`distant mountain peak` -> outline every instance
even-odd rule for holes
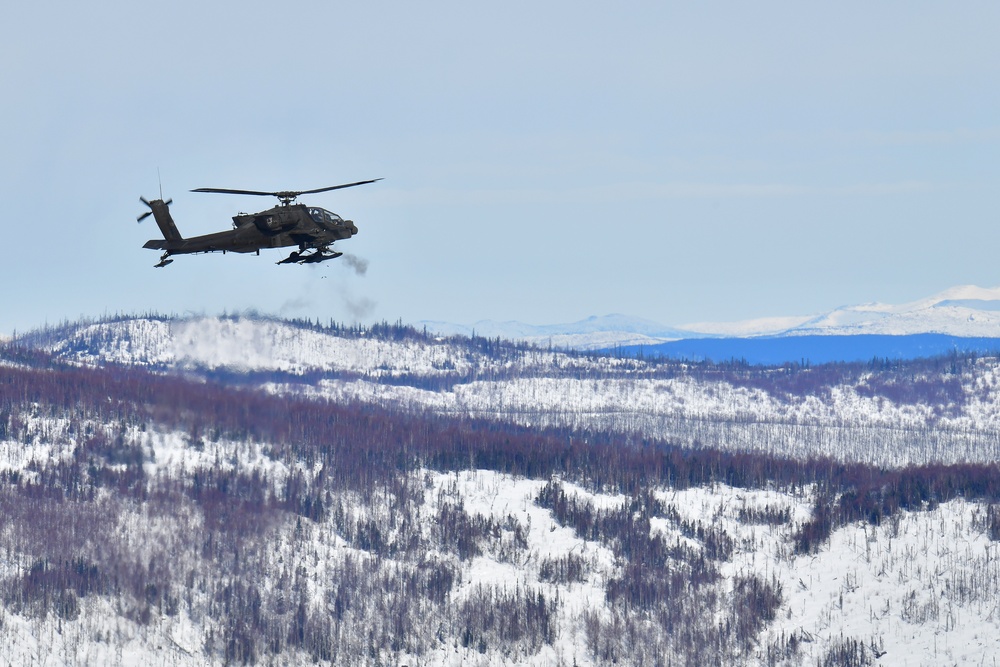
[[[616,313],[600,316],[591,316],[569,324],[532,325],[514,321],[501,322],[486,320],[467,325],[428,321],[420,322],[429,330],[446,335],[477,335],[510,339],[582,350],[605,349],[617,346],[656,344],[680,339],[725,337],[734,338],[817,335],[904,335],[938,333],[961,337],[1000,337],[1000,287],[985,288],[973,285],[959,285],[919,300],[901,304],[874,302],[839,307],[825,313],[803,316],[778,316],[728,322],[701,322],[672,326],[667,326],[651,320]]]
[[[929,297],[902,304],[890,304],[874,302],[839,307],[825,313],[809,316],[772,317],[732,322],[705,322],[682,325],[681,329],[703,336],[750,337],[804,335],[904,335],[938,333],[961,337],[1000,337],[1000,287],[986,288],[973,285],[962,285],[947,289]]]
[[[691,337],[696,333],[666,326],[651,320],[616,313],[602,316],[591,316],[573,323],[540,325],[527,324],[515,321],[482,320],[470,325],[466,325],[435,321],[422,321],[418,323],[433,332],[444,335],[477,335],[489,338],[497,337],[563,348],[584,350],[610,348],[619,345],[636,345],[662,342]]]
[[[995,301],[1000,301],[1000,287],[986,288],[973,285],[963,285],[950,288],[930,298],[939,303],[943,301],[960,300]]]
[[[871,334],[888,335],[902,335],[937,333],[963,337],[1000,337],[1000,288],[982,288],[971,284],[951,288],[926,298],[898,305],[875,303],[841,307],[812,319],[786,332],[787,335],[809,335],[814,334],[837,335]]]

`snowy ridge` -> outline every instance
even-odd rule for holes
[[[984,288],[968,285],[951,288],[935,295],[912,302],[898,305],[874,303],[840,307],[829,312],[809,317],[778,317],[727,323],[698,323],[683,325],[686,329],[706,334],[736,337],[801,335],[909,335],[927,333],[937,333],[963,337],[1000,337],[1000,288]]]
[[[700,335],[693,332],[665,326],[649,320],[617,314],[598,317],[594,316],[573,323],[545,325],[531,325],[514,321],[498,322],[490,320],[479,321],[471,325],[464,325],[434,321],[422,321],[418,324],[443,335],[480,336],[525,342],[544,347],[550,346],[563,349],[590,350],[629,345],[652,344]]]
[[[771,317],[731,322],[701,322],[686,324],[684,327],[701,335],[706,336],[731,337],[739,338],[759,336],[778,336],[793,330],[802,325],[813,320],[815,316],[789,316],[785,317]]]
[[[320,371],[361,374],[371,377],[463,375],[472,371],[499,372],[514,365],[512,360],[494,359],[468,346],[458,346],[444,339],[432,340],[414,338],[399,340],[371,337],[363,331],[351,334],[310,328],[279,320],[263,318],[199,317],[178,319],[139,318],[74,327],[66,337],[47,337],[41,348],[85,364],[106,363],[184,369],[227,369],[236,372],[275,371],[293,373]],[[517,354],[518,369],[592,364],[561,353],[525,348]],[[609,358],[600,364],[611,369],[622,363]]]
[[[483,320],[471,325],[464,325],[433,321],[420,321],[419,325],[426,326],[429,330],[449,335],[496,337],[512,339],[544,339],[550,336],[613,332],[627,332],[655,339],[673,339],[686,337],[690,332],[664,326],[654,321],[617,314],[602,316],[592,316],[574,323],[543,325],[531,325],[513,321],[500,322],[489,320]]]
[[[705,664],[760,665],[831,664],[985,664],[1000,651],[1000,511],[975,492],[894,507],[879,519],[841,520],[807,547],[800,541],[828,505],[858,490],[858,480],[875,479],[876,496],[908,473],[869,469],[831,489],[820,483],[763,483],[751,489],[712,483],[673,486],[667,478],[624,494],[558,473],[528,477],[474,468],[436,470],[414,466],[369,486],[330,482],[361,439],[331,453],[268,440],[265,430],[243,440],[218,429],[224,421],[188,408],[190,422],[168,428],[138,412],[127,422],[100,382],[95,401],[18,404],[0,433],[0,496],[6,521],[0,535],[0,645],[12,664],[338,664],[587,666],[609,664]],[[360,400],[404,414],[441,414],[648,434],[692,445],[778,453],[796,459],[824,455],[888,467],[931,462],[996,462],[1000,454],[1000,359],[972,358],[846,371],[823,384],[809,384],[820,369],[739,370],[731,375],[700,375],[692,368],[416,336],[400,331],[343,331],[265,319],[200,318],[174,321],[141,318],[81,326],[48,339],[46,347],[77,363],[125,363],[196,376],[222,370],[278,374],[259,381],[271,392],[333,397],[332,406]],[[179,395],[216,385],[192,382]],[[300,502],[321,498],[322,512]]]
[[[606,357],[586,357],[545,350],[504,348],[492,354],[458,339],[409,338],[398,341],[386,336],[315,329],[269,319],[200,318],[166,321],[138,319],[84,326],[46,344],[48,349],[81,363],[132,363],[181,372],[226,370],[238,373],[272,371],[292,374],[293,379],[261,380],[268,391],[300,393],[343,401],[362,401],[416,412],[427,411],[510,421],[529,426],[565,426],[644,435],[690,445],[701,444],[733,450],[752,451],[795,457],[824,456],[885,466],[941,462],[986,462],[1000,459],[1000,360],[986,356],[957,374],[926,371],[887,380],[869,372],[823,390],[795,394],[688,374],[680,368],[663,378],[650,363]],[[913,384],[926,387],[933,395],[904,397]],[[948,390],[934,395],[937,384]]]
[[[840,308],[801,324],[785,332],[792,335],[810,335],[818,333],[841,335],[851,335],[860,333],[875,334],[904,335],[919,333],[940,333],[966,337],[1000,337],[1000,288],[985,289],[974,286],[960,286],[914,302],[895,306],[876,303]]]
[[[861,334],[901,336],[928,333],[937,333],[963,337],[1000,338],[1000,287],[986,288],[968,285],[954,287],[932,296],[902,305],[875,303],[840,307],[829,312],[811,316],[777,316],[730,322],[699,322],[668,326],[647,320],[619,315],[592,317],[574,323],[557,325],[528,325],[517,322],[482,321],[472,325],[458,325],[440,322],[422,322],[429,330],[447,334],[482,335],[579,350],[607,349],[616,346],[649,345],[683,339],[724,337],[739,338],[768,336],[855,335]]]
[[[237,371],[281,371],[300,373],[310,370],[368,371],[389,373],[406,371],[427,374],[438,372],[444,364],[462,364],[463,360],[450,357],[443,346],[421,346],[398,343],[382,344],[361,338],[333,337],[267,319],[196,318],[175,320],[134,319],[119,323],[90,325],[75,331],[71,337],[47,347],[57,354],[73,348],[92,337],[110,334],[110,343],[74,355],[77,360],[87,363],[106,362],[147,366],[165,366],[183,368],[227,368]]]
[[[959,412],[942,413],[939,405],[895,403],[878,396],[866,396],[853,387],[836,387],[825,400],[815,396],[787,398],[722,382],[707,382],[691,379],[657,380],[638,379],[580,380],[565,378],[528,378],[505,381],[458,384],[448,391],[432,391],[404,386],[388,386],[366,381],[324,380],[311,389],[274,384],[272,391],[301,391],[342,401],[361,400],[413,410],[431,410],[441,414],[464,415],[512,421],[531,427],[562,426],[643,434],[691,446],[706,445],[729,450],[750,451],[797,458],[821,456],[888,467],[933,463],[984,462],[1000,460],[1000,396],[993,387],[986,394],[973,394]],[[996,361],[985,362],[982,383],[997,383],[1000,372]]]

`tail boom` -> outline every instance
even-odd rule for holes
[[[165,202],[160,199],[148,201],[143,198],[140,198],[149,208],[166,242],[179,241],[183,239],[170,215],[169,208],[170,200]],[[153,245],[149,245],[155,242],[150,240],[144,247],[149,248],[162,248],[167,246]],[[139,222],[149,215],[149,211],[147,213],[139,217]]]

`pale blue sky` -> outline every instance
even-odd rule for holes
[[[245,310],[328,319],[564,322],[617,311],[670,324],[820,312],[846,303],[909,301],[958,284],[1000,285],[1000,38],[1000,4],[993,2],[774,3],[608,3],[294,2],[200,2],[8,3],[0,12],[6,35],[0,43],[0,199],[4,216],[0,271],[5,286],[0,333],[84,315],[154,310],[177,313]],[[275,266],[285,254],[181,256],[166,269],[153,269],[159,253],[140,247],[158,233],[154,224],[135,225],[140,195],[158,195],[157,168],[181,233],[194,235],[228,228],[234,213],[268,208],[268,199],[189,193],[192,188],[307,189],[382,176],[377,184],[302,198],[355,220],[361,233],[338,247],[368,263],[363,277],[340,259],[320,266]]]

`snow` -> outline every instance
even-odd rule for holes
[[[986,535],[985,505],[960,499],[920,512],[902,512],[877,526],[859,522],[839,528],[817,554],[795,555],[792,548],[793,532],[812,515],[813,490],[741,489],[718,484],[687,489],[657,488],[654,494],[684,521],[712,526],[731,535],[736,546],[731,559],[720,564],[723,590],[738,577],[753,574],[780,585],[783,600],[774,621],[768,624],[744,664],[766,665],[766,644],[794,634],[804,639],[795,663],[812,665],[843,638],[854,638],[885,653],[886,665],[984,664],[1000,650],[1000,546]],[[584,612],[610,614],[603,588],[621,564],[607,545],[582,538],[533,501],[548,480],[528,479],[485,470],[446,472],[422,470],[413,473],[424,485],[425,516],[433,516],[440,503],[458,503],[470,515],[490,517],[524,527],[527,544],[512,557],[490,549],[464,563],[452,594],[457,602],[482,587],[543,591],[549,599],[559,599],[556,640],[536,653],[515,658],[442,644],[410,662],[434,667],[459,664],[548,666],[560,664],[596,665],[585,647]],[[124,618],[113,600],[97,595],[81,597],[81,614],[76,620],[37,619],[0,610],[0,641],[10,664],[147,664],[154,658],[176,665],[216,664],[203,653],[211,622],[181,613],[175,616],[155,615],[146,626]],[[152,454],[146,469],[152,474],[195,469],[216,462],[248,472],[259,469],[277,478],[288,472],[282,463],[263,457],[260,445],[237,442],[206,442],[201,450],[190,447],[183,432],[132,432]],[[292,520],[275,529],[276,548],[269,557],[273,571],[298,565],[319,605],[323,586],[348,553],[365,558],[322,524],[304,521],[309,545],[291,547]],[[191,504],[168,516],[152,514],[140,507],[125,507],[117,519],[120,545],[144,563],[160,552],[187,559],[180,542],[171,547],[177,524],[197,530],[198,514]],[[587,567],[583,582],[551,583],[538,578],[542,561],[569,554],[581,555]],[[621,509],[629,500],[625,495],[600,493],[563,481],[564,492],[599,509]],[[699,543],[683,536],[673,521],[659,516],[650,523],[653,534],[697,548]],[[787,510],[788,522],[757,524],[740,519],[741,510]],[[37,461],[67,456],[72,446],[46,448],[40,443],[25,447]],[[7,441],[0,446],[4,466],[24,468],[27,458],[15,453],[18,445]],[[35,431],[60,429],[60,421],[39,419]],[[1,573],[31,564],[0,558]],[[288,655],[288,664],[309,664],[308,656]],[[405,563],[384,561],[382,567],[403,567]]]
[[[417,324],[425,327],[429,330],[446,335],[455,335],[470,336],[474,334],[489,338],[498,337],[517,340],[532,338],[541,339],[555,335],[612,332],[628,332],[659,339],[683,337],[684,332],[650,320],[618,314],[611,314],[603,316],[592,316],[576,322],[563,324],[533,325],[514,321],[499,322],[490,320],[483,320],[471,325],[465,325],[434,321],[422,321]]]
[[[563,354],[542,350],[523,350],[508,360],[492,360],[481,352],[459,347],[445,339],[433,342],[419,339],[389,340],[302,327],[278,320],[251,318],[197,317],[166,320],[140,318],[81,326],[66,337],[50,341],[44,349],[83,363],[112,363],[183,369],[226,369],[237,372],[274,371],[293,373],[323,371],[379,377],[419,376],[436,377],[465,374],[473,370],[486,373],[510,370],[516,365],[520,369],[591,364]],[[608,359],[602,364],[609,369],[624,362]]]
[[[1000,359],[984,358],[958,377],[966,400],[954,406],[896,402],[860,392],[855,384],[837,385],[824,395],[777,396],[756,388],[686,376],[651,378],[641,364],[536,350],[498,361],[444,340],[427,342],[338,335],[270,320],[194,318],[174,321],[147,319],[89,325],[52,348],[82,362],[109,361],[178,369],[278,370],[294,374],[318,369],[332,374],[312,384],[267,383],[266,390],[371,402],[414,410],[513,420],[528,425],[556,424],[647,433],[673,440],[803,456],[821,453],[880,465],[1000,460]],[[811,517],[814,489],[740,489],[718,484],[687,489],[657,488],[654,495],[683,521],[710,526],[733,537],[734,553],[720,565],[720,591],[731,591],[738,578],[751,574],[780,585],[782,604],[745,659],[746,665],[764,665],[767,643],[792,636],[802,638],[795,664],[815,664],[844,638],[857,639],[885,656],[881,663],[902,665],[987,664],[1000,650],[1000,546],[989,538],[985,504],[959,499],[922,511],[901,512],[876,526],[861,522],[839,527],[816,554],[794,554],[794,532]],[[451,597],[458,602],[483,589],[536,590],[558,601],[556,638],[536,653],[514,657],[437,642],[422,656],[395,656],[398,661],[429,666],[597,664],[586,648],[584,613],[611,617],[604,586],[621,571],[622,561],[608,544],[582,538],[534,501],[546,481],[481,470],[453,472],[418,470],[412,474],[424,487],[421,516],[434,516],[443,503],[456,504],[469,514],[524,528],[525,546],[510,549],[510,529],[465,562],[449,552],[428,554],[460,570]],[[146,626],[130,621],[112,599],[94,594],[82,597],[77,620],[38,619],[0,609],[0,645],[10,664],[213,664],[205,654],[205,637],[214,629],[207,617],[155,615]],[[353,546],[330,524],[286,517],[267,528],[272,549],[259,557],[268,576],[284,570],[299,572],[312,605],[324,605],[323,591],[348,556],[369,562],[380,572],[413,566],[404,558],[376,558]],[[270,459],[266,443],[207,440],[194,447],[186,433],[151,429],[126,434],[148,454],[143,466],[152,481],[211,466],[264,474],[276,488],[302,463]],[[175,532],[180,524],[199,531],[199,512],[193,502],[178,505],[173,516],[158,515],[135,503],[122,504],[113,520],[119,544],[141,563],[168,552],[181,568],[194,561]],[[39,413],[25,415],[19,438],[0,441],[0,470],[21,470],[71,457],[82,433],[108,427]],[[1000,300],[1000,291],[967,287],[902,307],[864,306],[845,314],[842,321],[862,322],[864,317],[903,317],[921,310],[952,316],[954,309]],[[572,554],[585,562],[583,581],[555,583],[540,577],[542,562]],[[389,521],[389,499],[365,501],[345,492],[336,498],[350,517]],[[624,508],[631,499],[562,481],[565,493],[600,510]],[[673,514],[650,519],[651,534],[696,550],[703,545],[682,530]],[[0,575],[9,576],[31,566],[30,553],[0,553]],[[437,390],[387,380],[410,376],[460,379]],[[754,510],[784,513],[788,520],[755,523],[746,519]],[[78,351],[87,336],[97,336],[105,347]],[[288,655],[289,664],[308,664],[308,655]],[[260,583],[265,593],[275,584],[269,579]]]
[[[723,326],[687,325],[691,329],[741,337],[772,335],[908,335],[926,333],[936,333],[964,337],[1000,337],[1000,287],[988,288],[966,285],[951,288],[940,293],[913,302],[895,305],[878,303],[844,306],[811,318],[774,318],[733,323]]]
[[[726,581],[747,572],[778,579],[784,598],[774,622],[767,627],[759,643],[796,633],[807,638],[796,664],[812,664],[840,639],[852,636],[885,652],[890,665],[981,664],[1000,651],[1000,546],[988,539],[981,525],[985,506],[960,499],[925,512],[904,512],[878,526],[852,524],[835,531],[828,545],[815,555],[793,555],[789,542],[795,527],[809,518],[813,494],[807,488],[795,495],[772,490],[749,490],[717,485],[677,491],[664,488],[657,493],[686,519],[723,528],[737,539],[733,559],[722,567]],[[542,556],[574,552],[587,554],[595,570],[587,582],[559,590],[563,610],[560,643],[575,634],[567,627],[579,622],[580,611],[603,606],[603,592],[593,582],[604,580],[614,572],[614,557],[606,547],[577,538],[570,529],[558,526],[548,512],[530,503],[543,482],[516,478],[488,471],[435,474],[435,490],[451,483],[462,497],[467,512],[501,516],[511,513],[530,526],[529,551],[534,555],[525,569],[483,558],[477,558],[463,576],[463,589],[488,584],[512,586],[534,584],[529,565]],[[747,525],[737,519],[740,507],[788,508],[792,519],[787,525]],[[566,491],[607,508],[621,506],[625,497],[590,493],[567,484]],[[763,653],[748,657],[748,664],[764,664]],[[555,651],[569,654],[573,646],[556,644]],[[556,664],[539,659],[518,664]],[[585,656],[578,655],[579,664],[591,664]]]
[[[843,306],[828,312],[806,316],[771,316],[739,321],[717,322],[706,321],[666,326],[647,320],[619,315],[589,318],[576,323],[559,325],[528,325],[518,322],[481,321],[473,325],[457,325],[439,322],[423,322],[429,329],[448,334],[497,336],[544,345],[550,340],[555,347],[584,350],[604,349],[618,345],[646,345],[686,338],[713,337],[742,337],[804,335],[853,335],[862,334],[905,335],[925,333],[938,333],[964,337],[1000,337],[1000,287],[984,288],[972,285],[951,287],[935,295],[904,304],[869,303]]]
[[[783,581],[786,601],[775,623],[767,631],[772,635],[804,630],[819,642],[829,642],[844,635],[862,638],[879,646],[893,665],[983,664],[1000,653],[1000,564],[998,548],[976,525],[975,516],[983,514],[983,506],[957,499],[928,512],[903,512],[877,527],[866,524],[851,525],[836,531],[827,547],[814,557],[800,557],[790,562],[769,563]]]
[[[701,322],[685,324],[682,328],[707,336],[734,337],[745,337],[779,335],[802,325],[812,320],[814,316],[776,316],[729,322]]]
[[[718,485],[680,491],[661,491],[660,496],[678,509],[683,518],[722,527],[736,538],[736,552],[723,571],[728,579],[739,573],[753,573],[780,582],[784,599],[774,622],[768,626],[759,643],[798,633],[807,638],[799,664],[812,664],[839,639],[850,636],[884,651],[889,665],[985,664],[1000,651],[1000,546],[984,533],[985,505],[958,499],[926,511],[904,511],[876,526],[858,522],[838,529],[816,555],[792,555],[788,542],[791,527],[809,518],[810,492],[795,495],[765,490],[747,490]],[[792,509],[792,522],[786,526],[744,525],[736,519],[739,507],[749,506]]]
[[[506,420],[530,426],[568,426],[644,434],[684,444],[701,443],[731,449],[797,456],[826,455],[845,460],[892,466],[936,462],[982,462],[1000,459],[1000,361],[985,359],[976,374],[966,379],[969,385],[965,405],[943,413],[935,405],[895,403],[883,397],[861,395],[855,386],[835,386],[826,397],[811,395],[790,398],[772,395],[762,390],[682,377],[671,379],[631,379],[623,377],[584,380],[562,377],[527,377],[504,380],[460,383],[447,390],[435,391],[363,380],[325,380],[310,388],[270,385],[271,391],[300,391],[341,401],[357,400],[414,410]]]
[[[511,421],[528,426],[557,426],[640,434],[682,444],[801,457],[820,455],[885,466],[940,462],[982,462],[1000,459],[1000,359],[988,357],[960,376],[947,376],[947,382],[961,382],[961,400],[956,404],[928,401],[895,402],[881,394],[863,391],[867,376],[815,393],[787,395],[679,373],[669,378],[656,377],[652,367],[639,360],[576,356],[543,349],[510,350],[494,357],[462,341],[412,338],[399,340],[346,334],[266,319],[194,318],[169,321],[138,319],[84,326],[50,343],[50,349],[80,363],[132,363],[175,372],[255,371],[288,373],[289,382],[270,380],[260,385],[268,391],[328,398],[339,402],[362,401],[401,409]],[[984,296],[979,290],[949,292],[943,296]],[[942,374],[907,379],[943,383]],[[306,373],[320,374],[307,381]]]

